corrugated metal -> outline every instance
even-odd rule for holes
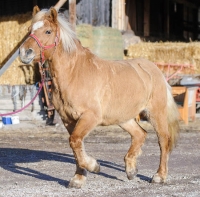
[[[77,23],[80,24],[85,23],[90,24],[94,26],[99,26],[103,25],[106,26],[110,26],[111,16],[111,4],[109,0],[79,0],[81,1],[77,1]]]

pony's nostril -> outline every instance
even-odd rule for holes
[[[28,56],[32,54],[33,52],[33,50],[32,49],[28,49],[28,51],[27,49],[25,53],[26,55],[27,56]]]

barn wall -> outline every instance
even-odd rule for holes
[[[90,24],[94,26],[102,26],[100,25],[106,26],[110,26],[111,20],[110,22],[111,8],[110,1],[106,0],[100,0],[102,1],[96,0],[79,0],[77,4],[77,23],[80,24],[85,23]]]
[[[121,21],[128,20],[123,16],[121,8],[114,9],[118,5],[122,7],[125,1],[125,8],[128,19],[129,25],[136,35],[143,37],[147,39],[151,37],[154,40],[184,40],[188,41],[190,39],[195,40],[200,39],[200,21],[199,17],[200,1],[198,0],[76,0],[77,6],[77,24],[87,23],[96,26],[109,26],[116,27],[121,30],[124,30],[124,25],[122,25]],[[32,11],[33,5],[37,5],[41,8],[48,8],[56,4],[57,0],[0,0],[0,16],[11,16],[17,13],[18,14],[27,13],[28,11]],[[68,2],[67,1],[61,10],[69,9]],[[115,17],[115,21],[111,18],[113,14]],[[150,4],[147,6],[146,2]],[[113,24],[110,22],[113,21]]]
[[[80,24],[85,23],[90,24],[94,26],[111,26],[111,0],[76,0],[77,5],[76,5],[77,12],[76,10],[77,16],[77,23]],[[0,0],[0,16],[11,16],[15,14],[19,14],[26,13],[29,11],[32,11],[34,5],[38,5],[41,9],[45,8],[49,8],[57,3],[58,0]],[[69,1],[65,3],[65,5],[60,9],[63,10],[69,10],[69,4],[68,6]]]

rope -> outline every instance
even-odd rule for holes
[[[20,109],[13,112],[6,113],[4,114],[0,114],[0,116],[3,116],[12,115],[20,112],[27,108],[30,104],[32,104],[40,92],[43,86],[44,81],[42,81],[42,83],[39,89],[38,88],[38,92],[36,94],[29,103]]]

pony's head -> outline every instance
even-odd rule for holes
[[[20,48],[20,57],[22,62],[26,64],[30,63],[31,61],[35,61],[43,63],[47,60],[53,57],[55,51],[58,45],[63,48],[62,50],[69,53],[74,50],[75,50],[76,46],[75,42],[76,36],[74,32],[67,21],[61,13],[57,13],[56,9],[52,7],[50,10],[41,10],[40,12],[38,7],[36,7],[33,12],[33,16],[32,23],[30,29],[31,33],[29,36]]]

